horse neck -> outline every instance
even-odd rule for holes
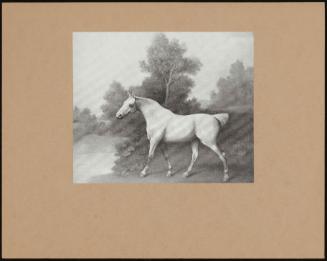
[[[172,112],[167,109],[166,109],[160,105],[160,104],[153,100],[148,98],[138,97],[136,97],[136,101],[138,109],[141,111],[148,125],[150,123],[151,119],[158,119],[158,117],[161,117],[166,114],[171,113],[172,115]]]

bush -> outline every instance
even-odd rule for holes
[[[224,149],[227,156],[229,160],[229,165],[236,165],[240,167],[245,166],[252,163],[253,159],[253,114],[251,110],[246,112],[229,112],[230,116],[230,120],[224,127],[221,133],[218,137],[218,142]]]

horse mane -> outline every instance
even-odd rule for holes
[[[139,101],[144,102],[140,104],[145,105],[154,105],[154,106],[170,113],[174,113],[168,109],[160,104],[160,103],[150,98],[135,96],[134,97],[136,101],[136,102]],[[141,108],[139,107],[142,107],[137,104],[137,107]]]
[[[156,101],[150,98],[138,96],[134,96],[135,100],[136,99],[147,101],[151,101],[156,102]]]
[[[150,98],[143,97],[137,96],[135,96],[133,97],[137,100],[135,101],[139,100],[150,104],[156,104],[160,106],[161,107],[162,107],[158,102]]]

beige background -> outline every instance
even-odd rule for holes
[[[3,4],[3,181],[3,257],[212,257],[323,257],[324,160],[324,4],[127,4]],[[75,31],[254,31],[255,79],[254,88],[255,182],[251,184],[92,184],[77,185],[72,183],[72,35]]]

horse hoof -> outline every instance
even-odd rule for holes
[[[189,172],[184,172],[183,175],[184,178],[187,178],[189,176]]]
[[[170,171],[168,171],[166,176],[169,177],[173,176],[172,175],[172,172]]]
[[[229,179],[229,175],[228,174],[224,174],[223,181],[223,182],[227,182]]]
[[[140,177],[142,177],[142,178],[146,176],[146,173],[140,173]]]

